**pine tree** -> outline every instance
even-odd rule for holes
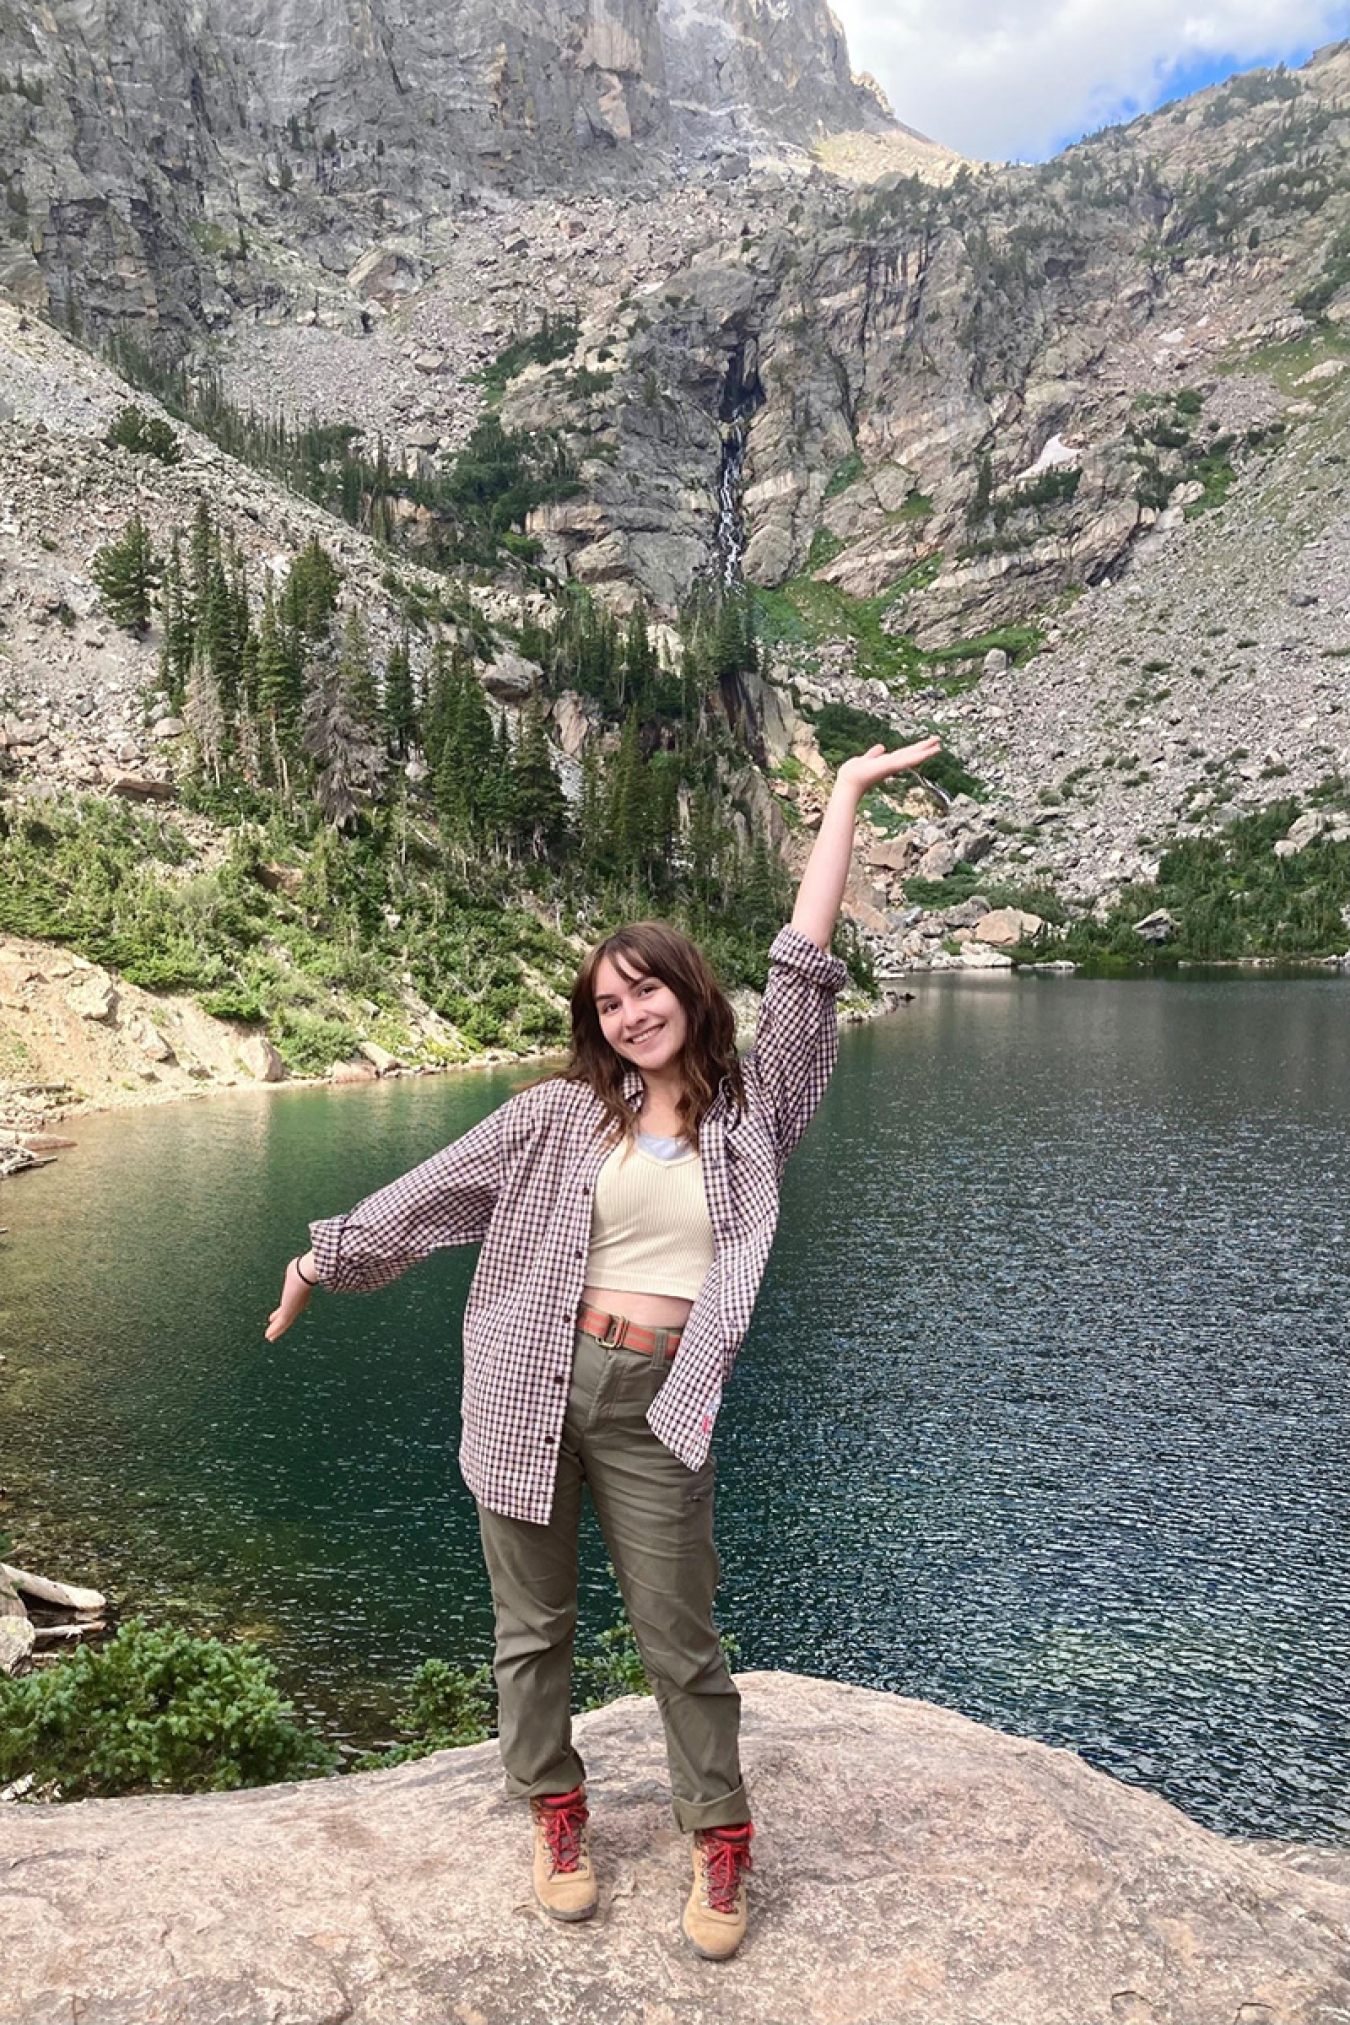
[[[183,707],[184,719],[195,739],[202,762],[209,770],[216,786],[220,785],[228,732],[227,721],[216,676],[207,659],[199,654],[194,658],[187,684]]]
[[[520,850],[535,858],[557,863],[561,858],[567,838],[568,820],[566,799],[554,768],[542,714],[535,703],[522,712],[519,734],[513,758],[511,787],[512,829]]]
[[[444,681],[438,735],[440,748],[434,769],[434,790],[439,818],[447,841],[457,850],[461,863],[466,863],[470,849],[493,843],[498,812],[495,806],[498,753],[491,716],[467,651],[456,648]]]
[[[189,592],[184,576],[179,533],[175,528],[168,558],[164,567],[161,597],[163,628],[163,645],[161,665],[161,683],[171,700],[179,706],[184,699],[191,670],[194,638],[194,624]]]
[[[509,855],[513,836],[513,749],[505,711],[498,720],[489,763],[483,772],[477,799],[478,835],[493,856]]]
[[[718,682],[726,680],[743,671],[746,666],[746,629],[744,615],[744,601],[740,596],[729,594],[723,599],[717,620],[714,654],[714,672]]]
[[[279,617],[283,626],[297,636],[302,650],[321,647],[328,642],[342,579],[337,568],[317,537],[313,536],[291,566],[279,604]]]
[[[383,704],[383,718],[390,757],[405,761],[418,742],[419,732],[408,636],[406,632],[391,649],[386,663]]]
[[[967,504],[966,517],[968,524],[974,526],[984,519],[991,505],[993,490],[993,467],[991,454],[984,452],[978,463],[975,488]]]
[[[644,610],[639,604],[630,615],[624,639],[620,704],[626,703],[644,713],[652,707],[654,691],[659,670],[658,658],[650,637]]]
[[[187,578],[194,620],[198,618],[208,598],[211,564],[219,549],[218,537],[206,498],[198,497],[189,540]]]
[[[350,684],[340,662],[324,659],[311,670],[303,707],[301,738],[302,749],[316,763],[315,795],[326,820],[336,829],[353,829],[365,804],[377,794],[387,765],[383,747],[371,724],[355,709]]]
[[[144,633],[149,627],[152,611],[152,594],[160,576],[160,566],[152,551],[149,534],[138,511],[132,518],[119,541],[99,548],[92,559],[90,572],[115,623],[135,632]]]
[[[234,593],[217,543],[209,564],[205,601],[198,614],[196,656],[208,665],[217,690],[223,718],[227,725],[233,722],[239,707],[241,647],[238,638],[238,617]]]
[[[741,898],[743,914],[749,926],[757,933],[763,935],[772,934],[780,923],[783,911],[781,871],[770,851],[762,830],[755,835]]]
[[[380,705],[373,667],[368,633],[360,609],[352,608],[344,624],[338,667],[348,706],[354,718],[368,731],[373,732],[380,720]]]
[[[643,866],[648,822],[647,781],[636,712],[630,712],[625,722],[618,749],[611,766],[607,800],[608,829],[615,869],[620,878],[631,888],[638,884]]]
[[[597,743],[593,737],[583,746],[581,791],[578,814],[578,837],[579,855],[583,871],[593,880],[599,880],[609,867],[611,855],[605,794]]]
[[[688,836],[689,876],[696,905],[711,911],[717,896],[717,873],[719,856],[723,846],[723,835],[714,798],[707,786],[698,785],[691,795]]]
[[[282,627],[269,582],[259,627],[256,658],[257,712],[273,774],[287,796],[290,788],[288,758],[293,751],[298,733],[302,692],[302,672],[293,643]]]

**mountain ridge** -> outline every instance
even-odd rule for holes
[[[1350,538],[1340,438],[1350,419],[1350,47],[1335,44],[1301,71],[1253,73],[1080,144],[1038,169],[959,166],[859,188],[798,152],[759,162],[700,157],[678,174],[540,194],[479,187],[444,208],[371,218],[320,187],[265,244],[196,215],[200,301],[161,325],[176,374],[150,356],[158,313],[120,319],[142,342],[118,355],[143,388],[160,387],[188,454],[173,473],[101,441],[133,387],[30,313],[10,311],[0,334],[0,432],[14,480],[0,539],[8,629],[0,650],[5,746],[19,799],[75,788],[97,794],[132,763],[170,794],[195,790],[194,744],[151,735],[184,701],[161,690],[162,613],[136,638],[110,627],[89,574],[93,547],[138,504],[160,545],[205,496],[251,571],[252,618],[317,531],[385,662],[410,612],[413,675],[425,702],[438,652],[470,656],[504,740],[542,716],[557,772],[580,808],[584,769],[683,767],[665,864],[681,879],[707,842],[694,779],[714,795],[743,881],[762,847],[799,864],[842,738],[940,731],[965,797],[944,820],[920,805],[868,809],[849,899],[852,920],[883,967],[1005,964],[982,914],[1037,921],[1037,954],[1094,931],[1142,954],[1131,924],[1169,910],[1157,879],[1164,860],[1279,806],[1287,829],[1258,845],[1291,889],[1287,920],[1267,894],[1254,948],[1330,956],[1350,938],[1343,832],[1350,765],[1350,614],[1339,586]],[[304,505],[183,426],[211,415],[234,450],[286,418],[294,440],[315,436]],[[460,507],[479,481],[508,490],[511,457],[551,474],[456,565]],[[439,983],[451,1025],[512,1040],[479,1006],[499,986]],[[129,237],[99,252],[103,307],[148,276]],[[349,1045],[364,1016],[350,995],[294,1054],[312,1068],[321,1040]],[[640,709],[625,686],[622,629],[650,625],[656,668],[638,652]],[[419,821],[434,814],[423,756],[396,755]],[[694,770],[670,698],[682,684],[707,744]],[[525,979],[522,1001],[545,1027],[564,954],[550,944],[544,997]],[[9,272],[20,301],[46,303],[46,280],[31,250]],[[27,119],[35,84],[0,93],[0,119]],[[321,685],[339,653],[331,640],[309,673]],[[391,820],[387,786],[368,809],[376,830]],[[563,918],[565,884],[535,912]]]

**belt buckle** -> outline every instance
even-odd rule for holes
[[[611,1314],[608,1318],[605,1332],[597,1339],[602,1347],[622,1347],[627,1331],[628,1317]]]

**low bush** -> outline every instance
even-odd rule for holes
[[[131,1620],[102,1648],[85,1647],[60,1663],[15,1681],[0,1674],[0,1784],[31,1775],[38,1792],[70,1799],[150,1790],[217,1791],[320,1775],[336,1770],[337,1754],[327,1743],[295,1721],[293,1707],[277,1691],[269,1663],[254,1649]]]

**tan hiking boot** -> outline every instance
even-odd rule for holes
[[[589,1854],[587,1822],[589,1818],[584,1787],[579,1786],[570,1794],[532,1799],[530,1803],[534,1826],[533,1884],[536,1897],[551,1917],[561,1921],[573,1922],[588,1919],[597,1909],[598,1889]]]
[[[696,1833],[693,1839],[693,1886],[681,1921],[684,1934],[698,1955],[707,1960],[724,1960],[733,1954],[742,1942],[747,1928],[746,1875],[752,1867],[750,1848],[753,1826],[748,1822],[737,1827],[717,1828]]]

